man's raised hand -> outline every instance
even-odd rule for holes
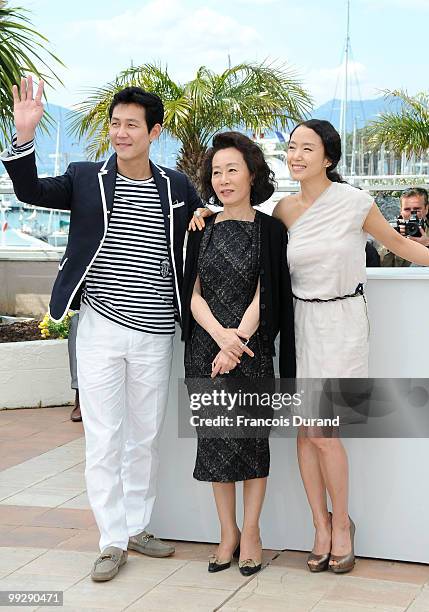
[[[33,81],[31,75],[27,79],[22,77],[21,82],[20,92],[15,84],[12,89],[14,104],[14,117],[18,146],[27,142],[34,138],[36,128],[40,121],[43,115],[44,109],[42,101],[43,88],[44,84],[40,79],[34,100],[33,98]]]

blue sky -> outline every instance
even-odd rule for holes
[[[48,92],[50,102],[69,107],[85,98],[84,89],[103,85],[133,61],[135,66],[153,60],[167,65],[173,78],[182,81],[190,79],[198,66],[205,64],[218,72],[227,66],[229,54],[233,64],[243,61],[260,61],[266,58],[293,65],[318,105],[332,98],[336,90],[340,95],[341,85],[338,76],[345,41],[346,19],[346,0],[304,0],[300,2],[288,0],[166,0],[76,0],[69,2],[54,0],[11,0],[11,4],[23,4],[32,11],[32,20],[38,30],[50,38],[51,50],[63,60],[68,69],[59,71],[65,86]],[[385,88],[405,88],[412,94],[428,88],[427,69],[429,17],[429,0],[351,0],[351,40],[353,56],[350,97],[358,99],[357,80],[362,98],[376,97]]]

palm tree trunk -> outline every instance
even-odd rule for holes
[[[194,185],[199,195],[201,192],[200,171],[206,151],[206,147],[202,146],[199,142],[188,142],[183,144],[180,150],[176,165],[178,170],[186,174]]]

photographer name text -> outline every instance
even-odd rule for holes
[[[194,415],[190,418],[190,424],[194,427],[220,428],[229,427],[297,427],[303,426],[310,427],[340,427],[340,420],[339,416],[332,418],[312,418],[295,415],[288,417],[253,418],[242,415],[237,415],[233,417],[221,415],[211,418]]]

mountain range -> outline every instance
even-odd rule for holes
[[[57,136],[57,132],[59,128],[60,172],[64,171],[70,161],[81,161],[86,159],[85,150],[85,142],[76,138],[68,133],[68,120],[72,112],[63,107],[49,104],[45,108],[52,118],[54,124],[50,129],[49,133],[39,133],[37,137],[37,151],[39,172],[53,175],[55,168],[55,156]],[[352,131],[355,121],[358,129],[362,127],[382,112],[389,109],[394,110],[400,106],[397,100],[387,102],[384,97],[360,101],[353,100],[348,102],[347,109],[347,131]],[[151,158],[157,163],[168,166],[173,167],[181,144],[166,134],[162,134],[160,139],[151,146]],[[333,99],[316,108],[311,114],[312,117],[329,120],[338,130],[340,121],[340,110],[341,100]],[[275,133],[273,133],[266,133],[267,138]]]
[[[352,100],[347,103],[346,124],[347,132],[352,132],[356,121],[357,130],[363,127],[370,121],[374,119],[381,113],[387,111],[397,111],[400,107],[400,101],[397,99],[392,99],[386,100],[383,96],[378,98],[363,100]],[[315,109],[312,113],[312,118],[325,119],[329,121],[339,130],[340,120],[341,99],[332,99]]]

